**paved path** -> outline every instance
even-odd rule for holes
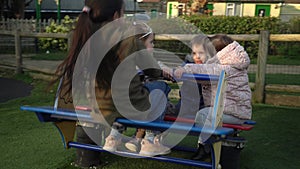
[[[12,99],[29,95],[33,87],[20,81],[10,79],[2,78],[0,76],[0,103]],[[45,74],[52,75],[61,61],[54,61],[36,60],[32,60],[28,57],[24,56],[23,61],[23,68],[32,71],[36,71]],[[300,74],[300,66],[296,66],[274,65],[267,65],[267,73],[271,73],[294,74]],[[4,67],[15,68],[16,62],[14,55],[0,55],[0,67]],[[179,59],[171,59],[166,55],[161,55],[161,53],[157,59],[168,65],[172,67],[181,65],[182,61]],[[256,65],[251,65],[248,70],[253,73],[257,70]],[[178,92],[173,92],[170,96],[178,97]],[[49,79],[49,76],[45,77]]]
[[[48,74],[54,74],[55,71],[57,66],[58,66],[61,61],[55,61],[37,60],[32,60],[29,58],[25,56],[24,58],[23,56],[23,68],[29,70],[36,71]],[[0,66],[15,67],[16,65],[16,60],[14,56],[15,55],[0,55]]]
[[[23,68],[29,70],[40,72],[47,74],[53,74],[61,61],[54,61],[36,60],[32,60],[27,57],[23,57]],[[270,74],[300,74],[300,66],[296,66],[278,65],[267,65],[267,73]],[[157,60],[159,60],[171,67],[181,65],[181,60],[177,59],[170,58],[167,54],[161,54],[157,56]],[[14,55],[0,55],[0,66],[2,66],[15,67],[16,63],[16,61]],[[256,71],[258,66],[254,65],[250,65],[249,69],[247,70],[251,73],[257,72]]]

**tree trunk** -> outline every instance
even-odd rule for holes
[[[23,0],[13,0],[12,8],[14,15],[15,18],[20,19],[24,18],[24,17],[25,1]]]

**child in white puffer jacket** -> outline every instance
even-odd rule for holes
[[[251,119],[252,112],[251,99],[251,91],[248,82],[248,78],[247,69],[250,64],[250,59],[247,53],[244,49],[238,42],[234,41],[229,37],[225,35],[216,35],[212,37],[208,37],[216,49],[217,54],[206,62],[206,64],[186,64],[184,67],[176,69],[174,72],[175,78],[180,78],[183,73],[211,74],[215,75],[219,75],[222,70],[225,70],[226,74],[226,79],[228,83],[226,90],[224,102],[223,123],[236,124],[243,124],[247,120]],[[206,107],[197,112],[195,120],[196,125],[203,126],[212,111],[212,101],[214,97],[214,92],[211,90],[214,86],[209,87],[203,84],[203,91],[204,103]],[[207,149],[203,147],[204,142],[210,137],[203,138],[202,139],[200,135],[199,140],[199,146],[198,153],[192,159],[203,159],[207,154]]]

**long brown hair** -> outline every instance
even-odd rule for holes
[[[64,92],[59,95],[62,97],[67,95],[69,98],[72,88],[72,80],[74,68],[79,54],[84,45],[87,41],[92,35],[94,33],[106,23],[114,20],[114,16],[116,12],[121,16],[121,13],[124,7],[124,3],[123,0],[85,0],[85,8],[79,16],[76,25],[75,29],[73,33],[72,42],[67,58],[57,67],[55,74],[57,78],[49,84],[51,85],[55,84],[59,79],[64,78],[64,84],[65,88]],[[102,64],[103,68],[101,71],[103,71],[100,81],[106,82],[110,79],[106,77],[111,75],[113,70],[106,64]],[[107,59],[103,62],[109,62],[116,65],[118,64],[118,59],[114,58],[107,57]]]

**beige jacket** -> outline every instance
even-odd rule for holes
[[[153,56],[152,56],[145,50],[136,53],[135,54],[136,50],[146,49],[142,41],[138,40],[133,36],[129,38],[126,38],[123,42],[123,47],[118,50],[117,54],[122,54],[122,52],[129,52],[124,54],[125,58],[120,58],[121,62],[116,71],[114,75],[118,74],[117,79],[113,79],[115,85],[108,91],[104,91],[103,89],[99,88],[96,80],[95,89],[90,91],[95,92],[96,102],[91,100],[92,105],[84,105],[90,107],[99,107],[100,112],[104,117],[108,124],[112,124],[116,118],[124,115],[119,114],[125,112],[137,116],[142,116],[135,113],[140,112],[150,109],[149,92],[144,86],[139,76],[136,75],[137,71],[136,67],[143,68],[158,68],[156,69],[148,69],[144,71],[145,74],[152,77],[157,77],[161,76],[161,70],[159,70],[159,66]],[[61,96],[60,94],[58,107],[63,108],[74,109],[73,100],[71,94],[68,96]],[[99,111],[95,110],[97,111],[93,111],[92,116],[97,122],[101,123],[101,119],[99,116]],[[61,90],[62,94],[65,89],[65,85],[62,85]],[[130,110],[132,107],[138,111],[135,112]],[[118,104],[116,107],[116,103]]]

